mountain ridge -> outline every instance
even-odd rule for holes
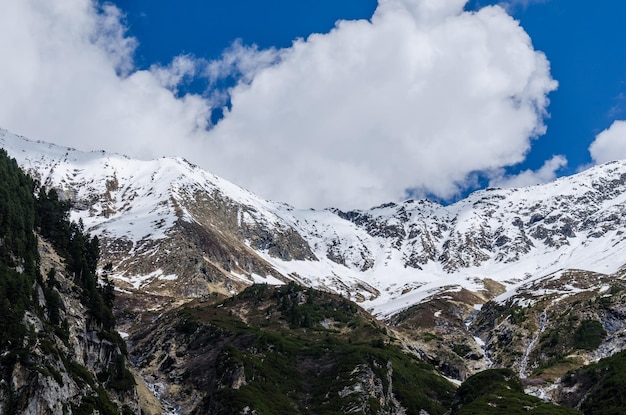
[[[88,153],[28,140],[0,130],[0,144],[29,173],[43,184],[43,196],[63,199],[78,227],[97,236],[101,249],[100,278],[115,280],[117,329],[126,339],[143,394],[152,399],[150,413],[194,413],[189,398],[201,390],[209,393],[202,405],[221,406],[232,399],[213,401],[211,395],[239,396],[234,413],[250,413],[283,401],[254,392],[279,367],[269,358],[289,361],[288,377],[308,372],[300,387],[286,381],[277,397],[293,396],[292,405],[357,405],[366,413],[404,413],[406,395],[400,391],[417,383],[401,374],[407,364],[366,357],[402,353],[432,373],[467,387],[458,389],[452,410],[469,411],[477,404],[484,413],[512,404],[541,413],[579,413],[573,410],[543,405],[542,401],[523,395],[523,391],[569,408],[620,407],[620,402],[601,402],[602,390],[592,379],[609,364],[621,363],[626,345],[626,270],[623,246],[626,233],[626,162],[613,162],[543,185],[517,189],[484,189],[450,206],[412,200],[353,211],[300,209],[263,199],[176,157],[142,161],[103,152]],[[329,396],[326,386],[318,395],[315,377],[328,375],[327,383],[337,378],[329,368],[338,363],[341,350],[362,350],[367,360],[346,364],[342,385]],[[602,378],[602,383],[623,389],[622,378],[612,372]],[[224,349],[227,364],[206,352],[209,343]],[[357,323],[336,314],[341,307],[366,319]],[[360,327],[376,335],[365,342],[358,340]],[[444,404],[430,413],[443,413],[450,406],[448,390]],[[320,343],[320,350],[308,349],[306,335]],[[495,387],[479,391],[483,378],[495,381]],[[428,404],[422,403],[405,413],[421,413]],[[293,345],[286,349],[286,337],[293,338]],[[439,392],[453,387],[444,381]],[[271,326],[282,334],[273,338]],[[515,393],[505,386],[512,380]]]
[[[366,210],[343,212],[337,209],[315,210],[297,209],[282,203],[267,201],[179,158],[163,158],[145,162],[103,152],[86,153],[41,142],[35,142],[1,131],[0,142],[24,169],[74,202],[73,219],[83,221],[87,229],[103,241],[103,260],[117,264],[112,275],[122,290],[149,292],[173,297],[200,297],[215,291],[229,295],[254,282],[282,283],[289,280],[342,294],[357,301],[378,316],[389,316],[440,292],[465,288],[475,292],[485,290],[484,278],[490,278],[509,290],[529,281],[565,269],[581,269],[608,274],[616,273],[626,262],[623,248],[626,225],[621,218],[626,206],[626,161],[611,162],[550,183],[518,189],[488,189],[476,191],[466,198],[448,206],[424,200],[386,204]],[[190,251],[203,253],[190,259]]]

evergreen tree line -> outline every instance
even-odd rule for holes
[[[90,237],[85,231],[82,219],[77,223],[69,220],[70,202],[60,200],[58,193],[55,189],[48,190],[44,187],[40,187],[35,202],[35,227],[43,238],[51,242],[58,253],[66,259],[66,271],[72,275],[76,284],[83,288],[84,303],[88,306],[91,315],[97,323],[102,324],[105,331],[113,330],[115,322],[112,311],[114,296],[112,283],[107,278],[102,286],[98,285],[97,267],[100,255],[99,242],[97,236]]]
[[[37,247],[37,241],[34,233],[35,213],[35,200],[33,196],[34,182],[21,171],[15,160],[9,158],[5,150],[0,150],[0,334],[0,345],[3,349],[8,346],[14,348],[22,346],[22,340],[26,333],[26,328],[22,323],[24,312],[32,307],[32,287],[39,273],[38,268],[39,257]]]
[[[37,292],[35,281],[40,283],[48,304],[48,322],[58,326],[63,323],[60,318],[59,309],[61,301],[55,288],[55,270],[49,270],[47,284],[43,284],[43,279],[39,271],[39,257],[35,231],[52,244],[57,252],[65,259],[67,272],[82,289],[83,302],[87,307],[94,322],[101,325],[104,332],[114,329],[115,322],[112,311],[114,296],[112,283],[107,279],[102,286],[98,284],[97,267],[100,253],[98,238],[86,234],[81,220],[77,223],[69,220],[70,203],[60,199],[56,190],[42,187],[20,169],[15,160],[10,158],[4,149],[0,149],[0,334],[0,347],[20,348],[27,330],[22,322],[25,310],[36,310]]]

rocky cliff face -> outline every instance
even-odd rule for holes
[[[396,340],[360,308],[344,298],[291,284],[282,287],[254,286],[222,302],[192,302],[182,309],[164,314],[131,336],[132,356],[136,366],[170,409],[181,414],[326,413],[395,414],[444,414],[452,399],[453,385],[434,372],[432,367],[409,354],[403,353]],[[421,382],[421,391],[414,388],[415,382]]]
[[[101,237],[103,263],[112,262],[117,285],[129,292],[139,293],[150,303],[177,303],[180,299],[198,298],[211,293],[234,294],[253,282],[277,283],[289,280],[346,295],[380,315],[393,314],[428,297],[433,291],[454,285],[476,292],[485,276],[511,289],[523,282],[564,269],[579,269],[610,274],[626,263],[624,255],[626,162],[614,162],[549,184],[521,189],[491,189],[480,191],[453,205],[444,206],[428,201],[408,201],[397,204],[391,203],[364,211],[302,210],[263,199],[179,159],[139,161],[104,153],[86,153],[27,140],[2,131],[0,142],[28,171],[72,201],[74,219],[82,219],[88,230]]]
[[[515,292],[499,297],[483,306],[469,328],[485,341],[487,351],[494,366],[514,368],[522,378],[533,377],[548,381],[560,378],[573,368],[610,356],[626,347],[625,293],[626,284],[623,271],[612,275],[595,274],[584,271],[564,271],[520,287]]]
[[[24,340],[26,348],[21,356],[14,356],[11,349],[4,350],[2,356],[3,375],[0,384],[0,413],[11,414],[47,415],[69,413],[90,413],[95,409],[111,414],[117,413],[122,408],[129,413],[138,413],[139,407],[133,380],[127,378],[128,384],[117,383],[114,375],[125,369],[125,357],[120,347],[121,339],[113,337],[92,321],[81,297],[81,290],[62,270],[54,273],[55,285],[52,291],[58,295],[59,320],[65,323],[55,327],[33,310],[25,313],[23,324],[28,327],[28,334]],[[63,270],[63,263],[50,244],[40,239],[41,267],[45,275],[52,269]],[[43,287],[38,285],[33,288],[38,291],[39,306],[45,317],[51,307],[50,298],[45,298]],[[48,284],[49,280],[45,279],[42,284]]]
[[[125,344],[115,330],[112,312],[112,290],[97,287],[95,271],[98,254],[97,240],[85,235],[81,226],[67,220],[67,204],[59,202],[56,193],[39,189],[4,152],[0,152],[0,281],[0,413],[9,415],[18,414],[103,414],[136,413],[139,409],[133,376],[127,369]]]
[[[388,318],[387,324],[402,335],[407,345],[449,377],[462,380],[475,373],[493,367],[513,368],[521,378],[533,378],[536,382],[548,384],[562,377],[570,370],[612,355],[625,349],[626,323],[624,305],[624,291],[626,284],[623,271],[608,275],[577,270],[565,270],[529,282],[504,293],[502,285],[494,285],[491,292],[473,292],[466,290],[453,290],[441,293]]]

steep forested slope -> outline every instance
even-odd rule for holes
[[[60,201],[55,191],[38,190],[38,197],[34,197],[37,184],[20,170],[16,163],[2,150],[0,154],[0,333],[0,414],[57,414],[61,413],[90,414],[98,410],[100,414],[115,415],[121,412],[134,413],[134,380],[125,363],[125,345],[115,330],[115,321],[112,314],[113,292],[111,283],[100,286],[97,282],[98,240],[85,234],[81,225],[68,221],[69,204]]]

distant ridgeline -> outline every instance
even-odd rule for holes
[[[66,402],[78,413],[96,409],[105,414],[119,413],[100,386],[124,379],[128,390],[134,387],[134,382],[124,363],[125,345],[115,330],[115,321],[112,310],[114,297],[113,286],[107,279],[103,285],[98,284],[96,270],[99,257],[99,241],[85,233],[82,223],[69,222],[70,203],[60,200],[55,190],[48,190],[23,173],[14,159],[9,158],[5,150],[0,149],[0,370],[3,378],[0,387],[0,414],[22,413],[33,401],[41,385],[38,375],[55,379],[60,388],[65,384],[63,370],[73,368],[75,373],[79,373],[77,384],[90,384],[95,392],[78,397],[78,402]],[[69,314],[65,312],[66,292],[62,296],[57,272],[54,268],[47,270],[45,281],[41,273],[37,234],[47,241],[64,260],[65,267],[64,274],[70,278],[79,302],[88,311],[84,317],[83,331],[93,331],[101,338],[107,338],[116,350],[117,368],[100,371],[105,374],[98,384],[85,368],[60,351],[63,347],[71,350]],[[15,390],[12,380],[17,370],[27,373],[29,392]]]

